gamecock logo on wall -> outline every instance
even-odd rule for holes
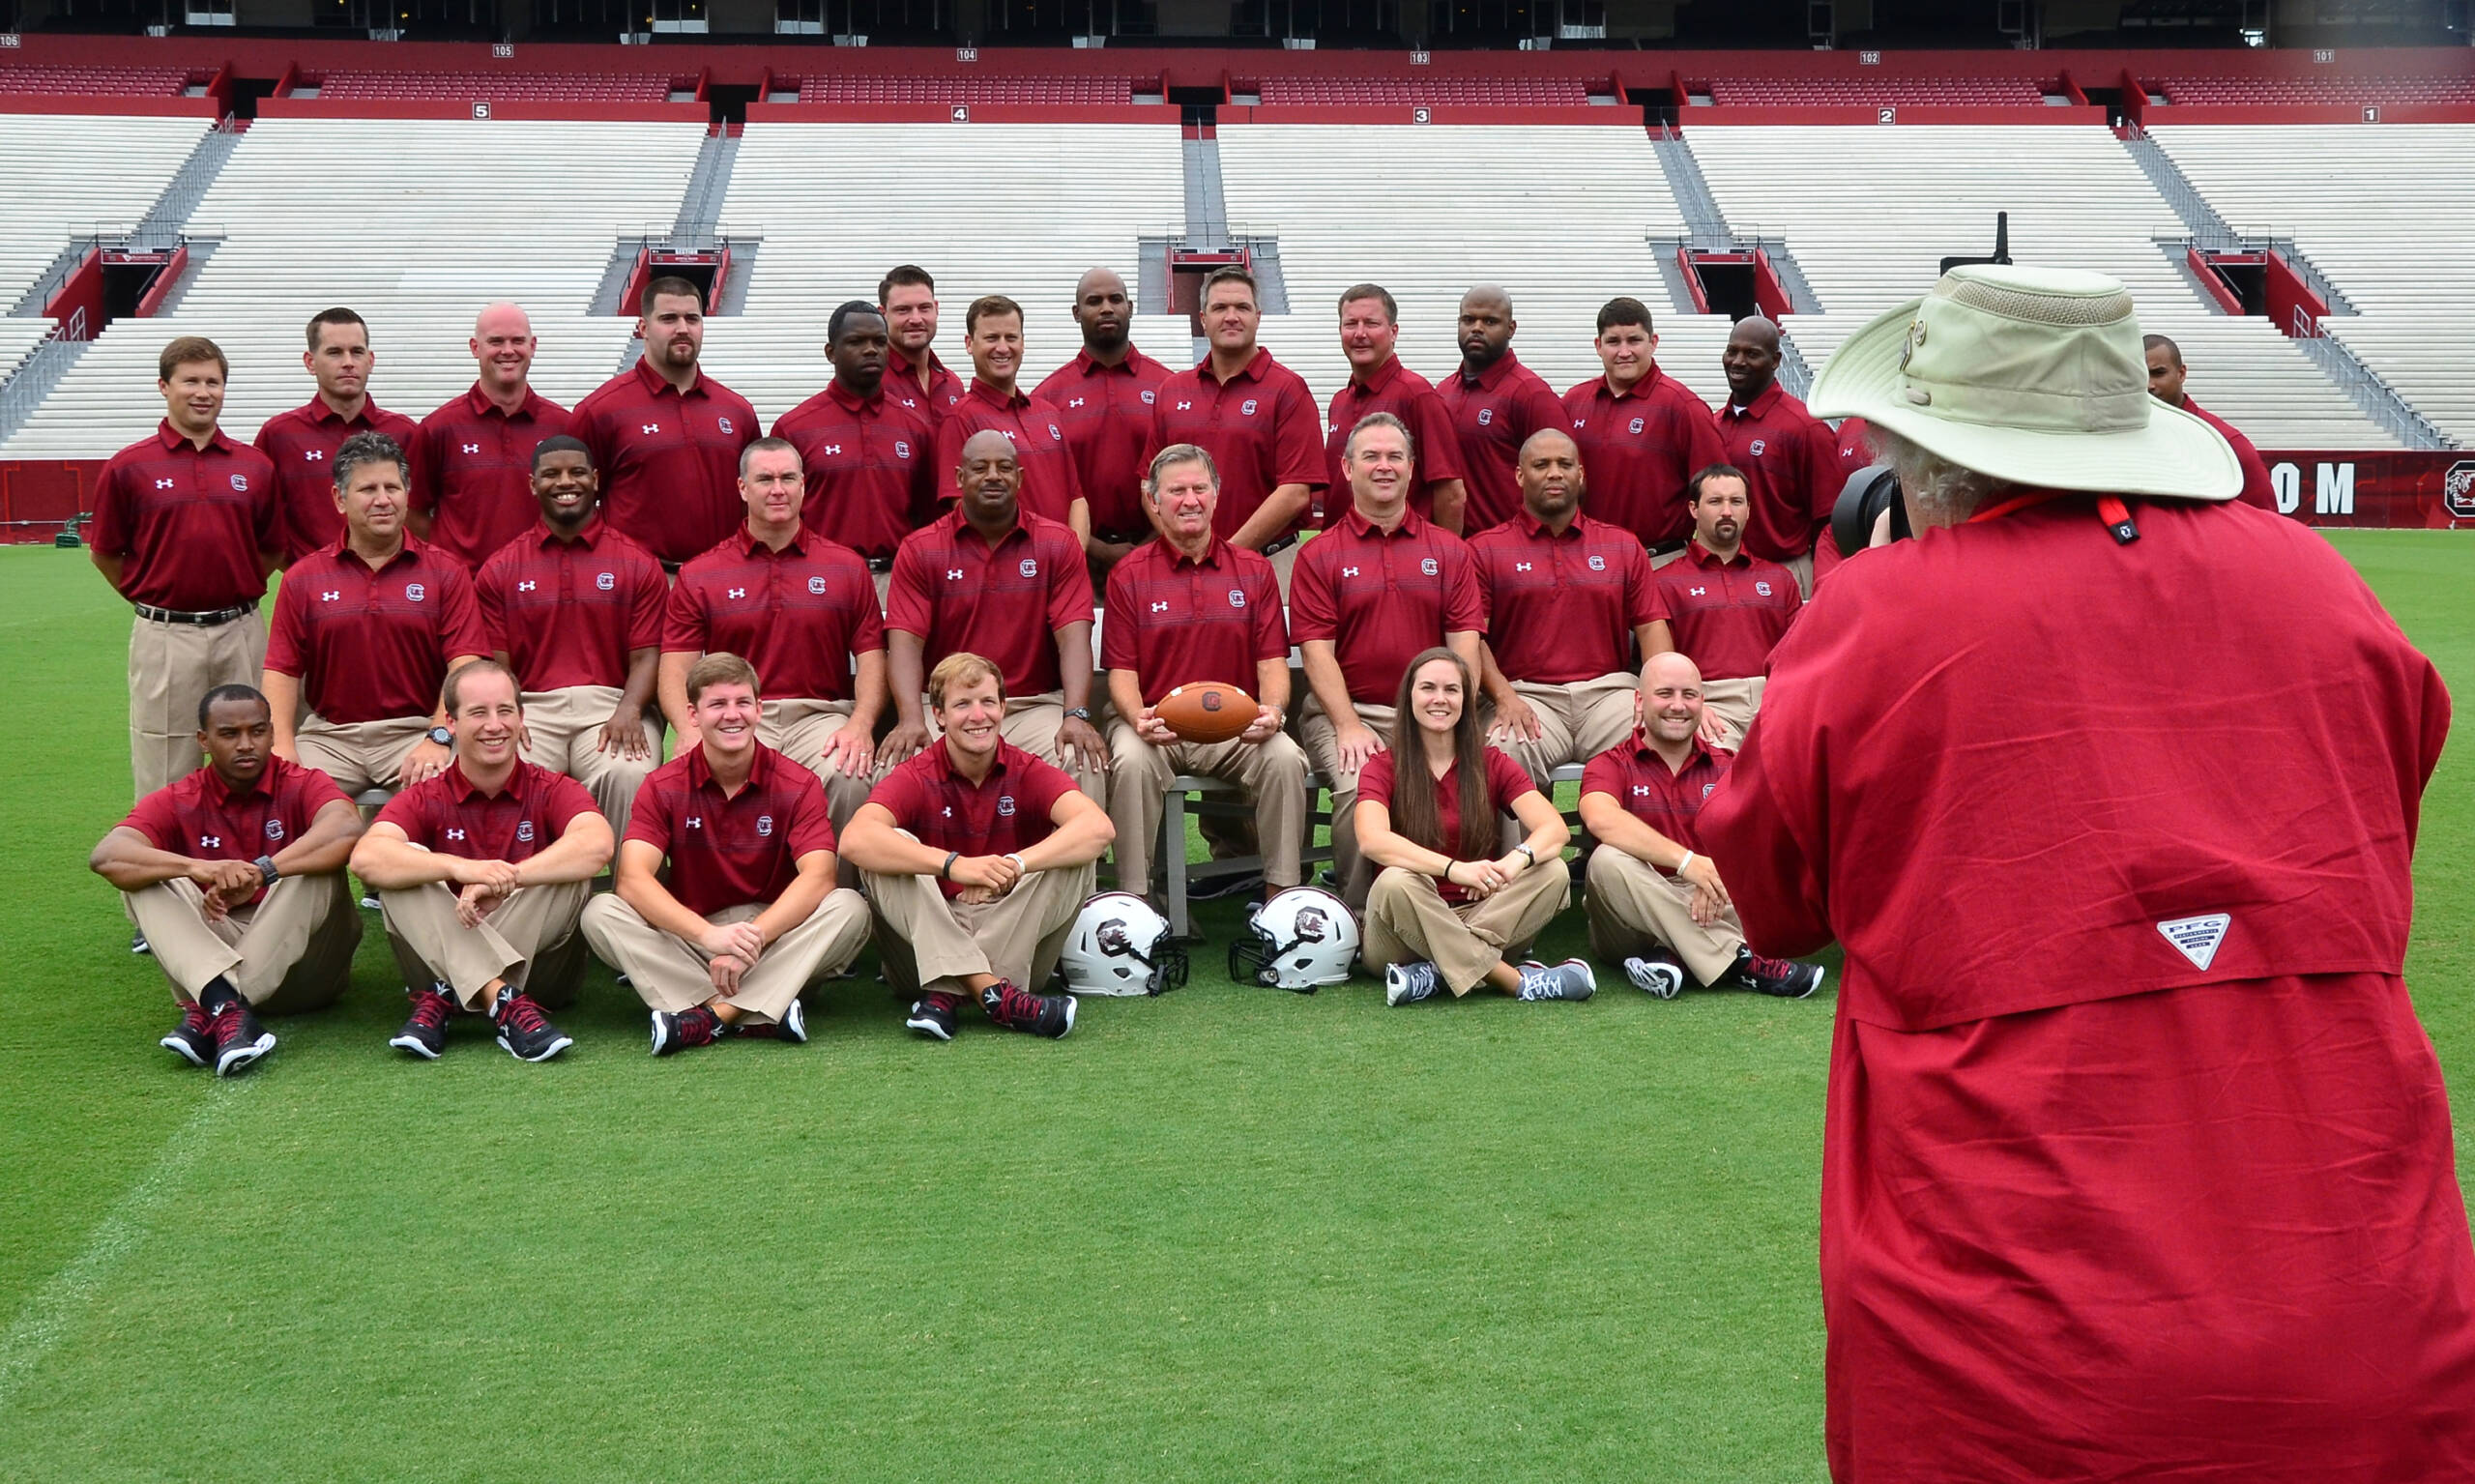
[[[2475,520],[2475,461],[2462,461],[2451,466],[2445,474],[2443,497],[2444,508],[2453,517]]]

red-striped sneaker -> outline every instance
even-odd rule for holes
[[[413,1008],[407,1021],[388,1044],[426,1060],[435,1060],[443,1053],[446,1022],[454,1009],[454,1003],[440,985],[406,992]]]
[[[194,1001],[185,1002],[181,1024],[158,1042],[195,1067],[205,1068],[212,1065],[215,1056],[213,1018]]]

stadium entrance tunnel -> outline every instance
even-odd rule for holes
[[[1758,313],[1776,320],[1792,311],[1792,302],[1763,248],[1756,247],[1716,250],[1680,247],[1686,287],[1699,312],[1727,315],[1733,321]]]
[[[99,247],[91,250],[45,305],[43,313],[58,323],[63,340],[92,340],[113,320],[153,316],[188,265],[190,250],[185,243],[171,247],[140,248]]]
[[[2330,306],[2274,246],[2248,246],[2236,250],[2211,250],[2195,246],[2187,248],[2187,263],[2202,287],[2228,315],[2266,317],[2290,338],[2316,338],[2320,320],[2330,313]]]
[[[615,305],[606,306],[603,311],[633,319],[641,314],[642,294],[654,278],[672,276],[684,278],[696,285],[710,312],[718,312],[728,286],[732,265],[731,244],[721,241],[710,247],[640,246],[631,271]]]

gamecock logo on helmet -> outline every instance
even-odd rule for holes
[[[1328,917],[1321,909],[1309,907],[1299,909],[1295,918],[1295,931],[1301,942],[1321,943],[1330,936],[1331,929]]]

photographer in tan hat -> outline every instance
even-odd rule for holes
[[[1879,546],[1838,571],[1773,653],[1762,714],[1698,824],[1750,937],[1789,956],[1839,940],[1847,950],[1824,1139],[1820,1231],[1829,1466],[1840,1480],[2241,1478],[2254,1484],[2475,1477],[2475,1271],[2441,1076],[2403,982],[2417,803],[2445,739],[2450,705],[2436,673],[2315,532],[2239,504],[2236,458],[2215,431],[2148,396],[2140,330],[2123,286],[2094,274],[1969,265],[1848,340],[1812,389],[1816,415],[1863,417],[1899,475],[1915,538]]]

